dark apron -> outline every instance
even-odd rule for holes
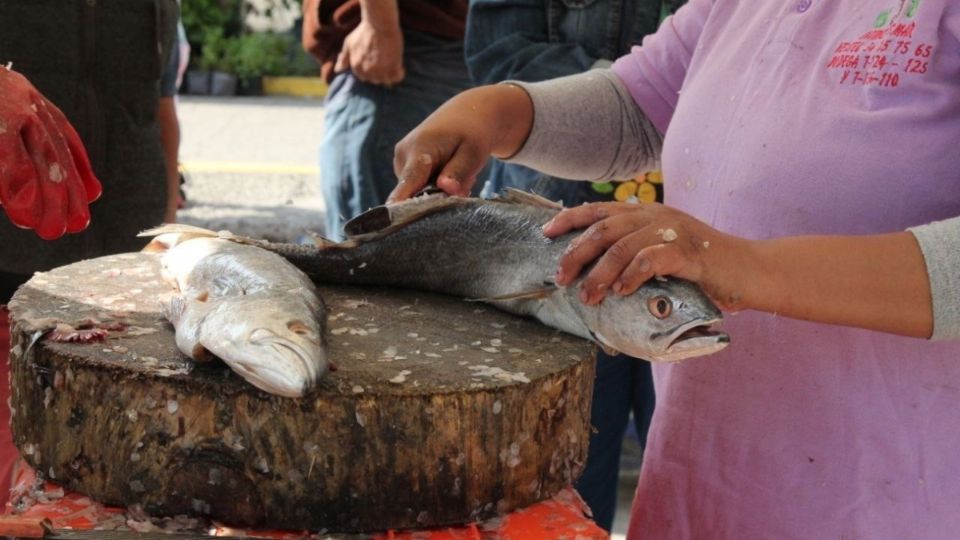
[[[113,253],[138,250],[145,242],[135,234],[163,221],[166,193],[166,171],[156,114],[161,73],[174,42],[178,6],[176,0],[0,0],[0,63],[13,62],[13,68],[27,78],[70,119],[85,144],[94,170],[103,185],[103,196],[91,206],[91,225],[86,231],[49,242],[40,240],[34,232],[15,228],[0,214],[0,273],[26,275],[85,259]]]

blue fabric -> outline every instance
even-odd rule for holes
[[[342,239],[342,227],[345,221],[372,207],[383,203],[397,183],[393,168],[393,152],[395,144],[445,101],[471,85],[464,62],[462,42],[445,40],[421,33],[405,32],[404,58],[406,78],[393,88],[361,82],[348,71],[336,75],[330,86],[325,107],[325,130],[320,151],[321,190],[326,202],[326,236],[336,240]]]
[[[472,78],[476,84],[491,84],[506,80],[539,81],[587,71],[599,60],[611,61],[626,53],[646,35],[656,30],[661,14],[662,0],[471,0],[465,42],[466,61]],[[592,509],[596,523],[607,530],[611,529],[615,513],[622,441],[632,411],[642,447],[653,410],[654,396],[649,363],[621,355],[613,357],[600,353],[591,414],[593,427],[587,464],[575,487]],[[612,193],[599,193],[588,183],[556,179],[528,168],[492,160],[482,195],[488,198],[508,187],[531,191],[570,207],[588,202],[612,199]]]
[[[165,66],[161,75],[160,84],[160,97],[168,98],[176,95],[178,88],[177,83],[180,61],[179,33],[182,28],[182,24],[178,22],[178,32],[177,37],[170,48],[170,52]]]
[[[632,45],[639,44],[644,35],[654,32],[660,19],[661,0],[471,0],[465,42],[466,61],[475,84],[490,84],[508,80],[534,82],[587,71],[599,60],[611,61],[626,53]],[[531,191],[569,207],[588,202],[612,199],[610,195],[595,192],[589,183],[559,180],[519,165],[508,165],[493,159],[483,192],[484,197],[490,197],[508,187]]]
[[[650,363],[623,355],[612,356],[599,352],[598,357],[591,413],[592,430],[586,467],[574,486],[592,509],[594,522],[608,531],[612,528],[617,503],[620,463],[623,440],[632,412],[633,424],[641,448],[645,447],[647,433],[654,407],[654,391]]]

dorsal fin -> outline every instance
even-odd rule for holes
[[[147,252],[161,252],[169,250],[179,244],[195,238],[219,238],[243,244],[262,245],[263,241],[247,237],[236,235],[228,231],[215,231],[191,225],[175,223],[171,224],[165,224],[140,232],[137,237],[155,237],[140,251]]]
[[[561,210],[565,207],[559,202],[552,201],[542,196],[509,187],[504,189],[503,193],[499,196],[497,200],[508,203],[520,204],[524,204],[546,208],[554,210]]]

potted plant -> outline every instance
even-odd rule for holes
[[[240,93],[246,95],[263,95],[262,77],[276,74],[282,72],[285,66],[288,37],[267,32],[242,35],[238,40],[235,62],[233,67],[238,78]]]
[[[210,31],[203,43],[203,48],[200,58],[200,69],[210,72],[210,95],[232,95],[236,94],[237,81],[236,70],[238,43],[237,38],[227,38],[220,32]]]

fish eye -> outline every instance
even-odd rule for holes
[[[648,308],[652,315],[659,319],[663,319],[669,316],[672,311],[672,302],[667,297],[661,296],[657,296],[648,300]]]
[[[287,324],[288,329],[299,335],[305,335],[310,333],[310,329],[305,322],[297,320],[289,321]]]

